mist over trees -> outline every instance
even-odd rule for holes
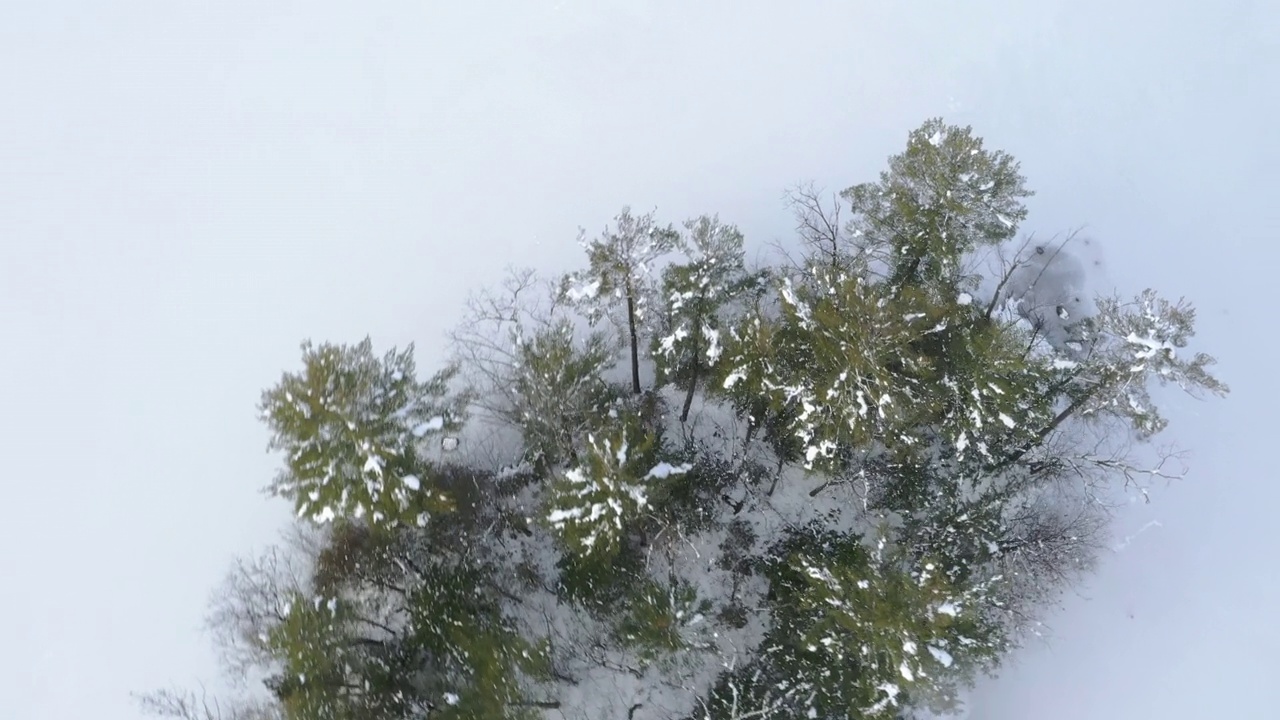
[[[259,409],[283,464],[269,491],[292,504],[299,518],[281,546],[237,564],[214,595],[208,624],[240,696],[214,701],[179,690],[144,696],[143,707],[160,715],[203,720],[511,719],[745,720],[918,717],[957,710],[963,691],[1025,638],[1046,602],[1083,576],[1104,544],[1116,491],[1142,492],[1155,479],[1179,475],[1177,453],[1152,442],[1167,425],[1151,391],[1166,384],[1197,396],[1226,395],[1209,355],[1189,351],[1196,311],[1149,289],[1131,298],[1083,293],[1086,269],[1071,253],[1072,236],[1045,242],[1019,233],[1030,192],[1013,157],[987,148],[971,129],[932,119],[916,129],[878,177],[831,196],[806,186],[789,194],[798,242],[772,266],[748,265],[743,232],[714,214],[671,225],[625,208],[598,236],[581,235],[585,266],[556,278],[513,270],[504,285],[472,295],[452,340],[453,362],[421,380],[410,348],[376,354],[370,343],[303,345],[301,365],[264,392]]]

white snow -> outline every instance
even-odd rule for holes
[[[873,715],[882,712],[890,706],[898,704],[896,698],[900,691],[897,685],[889,683],[877,685],[877,690],[885,693],[886,697],[876,703],[868,709],[868,713]]]
[[[685,473],[693,467],[692,464],[686,463],[679,466],[675,466],[664,461],[657,464],[645,475],[646,479],[651,478],[663,479],[673,475]]]
[[[417,491],[420,490],[420,481],[418,477],[414,475],[407,475],[402,478],[402,484],[406,487],[413,491]]]
[[[732,388],[736,383],[746,378],[746,373],[741,369],[734,369],[726,378],[723,383],[723,388],[727,390]]]
[[[1132,332],[1130,332],[1125,339],[1129,343],[1145,347],[1146,349],[1135,352],[1135,358],[1139,360],[1143,360],[1153,356],[1160,351],[1164,351],[1172,358],[1175,353],[1175,348],[1171,343],[1159,341],[1149,337],[1141,337]]]
[[[444,426],[444,418],[438,415],[416,426],[413,430],[413,434],[419,438],[429,432],[441,430]]]
[[[953,663],[953,658],[951,654],[940,648],[930,645],[926,645],[927,649],[934,658],[936,660],[945,667],[951,667]]]
[[[595,298],[600,290],[601,283],[598,279],[579,287],[571,288],[566,292],[571,301],[577,302],[582,300]]]
[[[723,352],[723,349],[719,342],[719,332],[708,326],[704,326],[702,332],[708,343],[706,354],[709,363],[714,364],[718,361]]]
[[[548,516],[548,521],[554,525],[559,525],[569,520],[581,517],[585,511],[580,507],[553,510]]]

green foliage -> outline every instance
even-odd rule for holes
[[[731,589],[718,614],[719,619],[729,627],[736,629],[742,629],[747,625],[752,611],[744,604],[741,591],[745,582],[755,574],[760,564],[755,553],[755,545],[759,537],[748,522],[736,517],[727,526],[724,540],[719,545],[720,554],[715,562],[715,567],[729,573]]]
[[[312,581],[318,593],[333,598],[344,589],[368,583],[396,583],[403,575],[403,571],[396,562],[399,548],[396,534],[378,530],[362,523],[340,520],[333,524],[327,542],[318,552],[315,560]]]
[[[727,365],[735,368],[720,384],[738,399],[764,399],[769,412],[785,415],[790,420],[784,432],[800,439],[806,468],[830,466],[842,447],[864,446],[873,439],[910,443],[917,439],[908,434],[909,419],[923,410],[924,396],[918,378],[926,373],[927,360],[912,345],[920,333],[928,331],[926,308],[920,298],[910,293],[890,299],[881,289],[858,278],[820,274],[814,284],[795,287],[788,278],[779,285],[782,313],[776,321],[759,314],[747,321],[729,344]]]
[[[613,613],[629,599],[636,585],[645,575],[644,559],[635,543],[623,543],[614,555],[606,556],[600,553],[579,554],[570,552],[562,554],[557,564],[558,575],[557,586],[559,598],[567,602],[571,602],[592,612],[602,615]]]
[[[424,440],[459,429],[464,418],[465,396],[448,397],[448,384],[457,370],[449,367],[425,382],[417,381],[411,347],[401,352],[390,351],[382,358],[375,357],[369,339],[353,346],[303,344],[303,371],[285,374],[278,384],[264,393],[260,412],[272,431],[271,447],[286,453],[285,469],[271,486],[272,492],[293,501],[298,514],[321,524],[339,517],[369,518],[372,523],[395,523],[408,521],[424,525],[429,514],[448,510],[451,502],[431,485],[431,467],[420,451]]]
[[[702,644],[689,636],[706,626],[705,619],[713,608],[708,600],[698,598],[696,589],[687,582],[662,583],[648,579],[631,592],[615,631],[616,637],[626,646],[634,650],[642,664],[648,664],[675,653]]]
[[[695,454],[685,463],[679,463],[675,467],[689,466],[687,471],[651,479],[647,495],[649,516],[656,525],[655,531],[668,527],[679,527],[688,532],[694,532],[712,527],[723,504],[722,497],[727,488],[739,479],[738,468],[728,460],[709,456],[699,456]]]
[[[812,716],[802,702],[800,690],[784,668],[767,657],[761,656],[740,665],[732,665],[719,676],[705,698],[699,699],[697,712],[688,716],[683,720],[741,720],[745,718],[761,718],[765,720],[817,717],[816,710]],[[762,649],[769,650],[773,645],[762,645]]]
[[[721,362],[723,350],[721,340],[726,312],[731,302],[762,286],[761,273],[748,273],[744,263],[743,236],[735,226],[722,224],[716,216],[703,216],[685,223],[689,238],[682,243],[688,262],[669,265],[663,272],[662,289],[666,312],[664,332],[653,338],[653,352],[658,386],[672,381],[685,388],[694,385],[702,373],[714,370]]]
[[[854,536],[806,531],[790,537],[766,571],[772,581],[775,627],[766,657],[784,666],[789,677],[803,678],[799,693],[820,716],[893,718],[899,695],[931,695],[941,707],[953,703],[956,681],[963,679],[955,657],[972,666],[987,663],[1004,648],[999,628],[982,617],[982,587],[958,590],[933,563],[904,563],[887,550],[883,541],[871,552]]]
[[[655,480],[688,471],[688,466],[675,466],[657,461],[657,438],[645,431],[636,415],[611,411],[614,421],[613,426],[588,435],[577,466],[564,471],[551,485],[546,510],[547,521],[568,551],[585,554],[598,553],[607,558],[618,552],[624,529],[636,520],[648,501],[649,486]]]
[[[511,410],[521,428],[526,460],[543,469],[567,460],[581,435],[599,424],[600,418],[618,397],[618,393],[600,376],[613,363],[612,351],[603,334],[590,334],[582,344],[576,343],[572,325],[566,319],[525,338],[518,338],[517,365],[510,381],[518,405]]]
[[[1216,362],[1210,355],[1198,353],[1189,358],[1179,357],[1178,350],[1186,347],[1194,331],[1195,311],[1185,300],[1174,303],[1159,297],[1154,290],[1147,289],[1127,304],[1114,297],[1099,298],[1097,315],[1082,322],[1082,338],[1088,348],[1072,376],[1083,386],[1076,390],[1081,415],[1109,414],[1128,419],[1140,438],[1148,438],[1164,429],[1167,423],[1153,403],[1149,393],[1148,380],[1154,379],[1161,384],[1173,383],[1185,391],[1193,393],[1207,392],[1223,397],[1229,388],[1207,371]]]
[[[981,246],[999,244],[1012,239],[1027,213],[1021,200],[1033,194],[1025,188],[1017,161],[1002,151],[987,151],[969,127],[950,126],[935,117],[910,133],[905,152],[889,158],[889,168],[881,174],[878,182],[855,185],[842,193],[855,215],[853,226],[858,245],[886,259],[890,286],[914,285],[955,290],[961,279],[964,256]]]
[[[335,598],[308,597],[295,593],[288,605],[285,619],[270,632],[266,645],[274,652],[283,669],[270,684],[285,708],[288,717],[297,719],[336,720],[355,719],[378,704],[378,698],[365,692],[364,688],[353,683],[349,668],[353,662],[359,663],[353,645],[347,608]]]
[[[652,213],[641,216],[633,216],[627,207],[616,217],[614,230],[606,230],[602,237],[591,241],[581,238],[580,243],[587,253],[589,266],[587,270],[564,277],[561,286],[561,295],[582,309],[588,322],[594,325],[602,315],[608,315],[627,338],[630,350],[631,394],[640,394],[639,353],[642,328],[651,322],[651,310],[656,292],[652,274],[656,261],[676,248],[680,238],[674,228],[656,226]]]
[[[429,671],[425,680],[430,695],[438,699],[436,703],[441,717],[460,720],[484,720],[519,716],[517,705],[525,697],[519,678],[539,675],[545,671],[545,648],[519,635],[503,616],[498,604],[476,589],[485,586],[489,574],[480,567],[430,568],[408,599],[409,617],[406,630],[407,639],[421,654],[420,668]]]
[[[920,417],[917,424],[935,427],[958,462],[973,456],[977,462],[989,462],[1008,448],[1019,446],[1032,439],[1053,416],[1055,373],[1051,361],[1027,354],[1028,334],[1015,325],[986,322],[980,308],[968,303],[948,306],[932,332],[925,335],[913,346],[928,360],[928,371],[919,378],[926,407],[934,408],[934,417]]]
[[[268,643],[282,669],[269,684],[291,717],[299,720],[380,717],[414,717],[421,709],[434,706],[440,717],[474,720],[523,717],[524,681],[538,679],[546,672],[546,647],[520,636],[504,616],[497,602],[479,589],[485,587],[492,569],[466,562],[416,562],[395,545],[391,531],[359,531],[350,526],[334,539],[351,549],[346,560],[356,567],[347,577],[346,587],[393,588],[405,614],[401,623],[380,616],[376,602],[294,594],[282,621],[268,632]],[[390,566],[414,566],[414,574],[394,574]],[[351,559],[352,554],[374,563],[372,568]]]
[[[599,238],[588,240],[582,236],[580,243],[587,255],[588,269],[565,277],[562,282],[563,295],[583,308],[586,316],[593,323],[606,315],[613,318],[618,327],[626,327],[627,317],[617,312],[618,306],[630,301],[633,306],[630,310],[637,322],[643,322],[652,303],[653,285],[651,274],[658,259],[677,248],[680,236],[671,226],[663,227],[656,223],[654,214],[634,215],[625,206],[616,218],[612,229],[607,228]]]
[[[751,436],[765,440],[775,455],[786,464],[798,462],[805,456],[806,444],[794,428],[801,406],[783,393],[768,393],[761,390],[767,385],[776,385],[780,373],[797,373],[809,360],[805,342],[788,333],[788,321],[771,315],[762,308],[758,307],[729,329],[729,337],[725,345],[723,362],[712,370],[705,392],[710,396],[724,398],[747,423]],[[778,287],[785,287],[786,279],[778,281]]]

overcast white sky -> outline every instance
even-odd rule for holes
[[[133,720],[128,691],[215,678],[214,656],[199,629],[206,599],[232,558],[270,542],[287,509],[257,494],[275,470],[254,411],[260,390],[297,362],[300,339],[354,341],[370,333],[379,347],[416,341],[428,372],[467,290],[495,281],[507,262],[562,270],[577,262],[576,227],[599,228],[626,202],[673,220],[716,210],[760,244],[789,236],[780,194],[791,183],[812,178],[836,190],[872,177],[918,123],[933,114],[972,125],[993,145],[1016,154],[1038,195],[1027,228],[1046,235],[1085,225],[1101,244],[1105,278],[1127,292],[1150,285],[1201,307],[1201,348],[1218,355],[1234,396],[1222,403],[1175,402],[1171,435],[1194,450],[1192,475],[1121,518],[1124,532],[1158,520],[1049,617],[1054,639],[1021,654],[1002,678],[979,689],[974,719],[1274,718],[1280,597],[1276,568],[1274,452],[1276,265],[1280,4],[1263,0],[813,1],[559,0],[487,1],[48,0],[0,3],[0,428],[5,518],[0,524],[0,718]]]

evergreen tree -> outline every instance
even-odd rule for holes
[[[689,262],[669,265],[663,273],[662,291],[666,304],[666,328],[661,337],[655,337],[655,359],[659,384],[674,382],[686,386],[685,400],[679,416],[682,423],[687,421],[698,383],[705,376],[715,373],[722,358],[721,334],[729,304],[746,293],[761,286],[763,273],[748,273],[744,263],[743,236],[736,227],[722,224],[716,216],[703,216],[685,223],[688,234],[682,245]]]
[[[655,262],[676,248],[679,237],[673,228],[656,226],[653,213],[635,216],[625,207],[615,219],[615,227],[594,240],[579,239],[588,256],[589,268],[564,278],[564,293],[570,300],[583,306],[588,320],[594,324],[602,314],[609,314],[620,326],[624,326],[630,351],[631,386],[633,395],[641,392],[639,335],[643,324],[648,320],[655,292],[652,274]],[[616,318],[616,306],[623,305],[622,319]]]
[[[933,118],[909,134],[906,152],[891,157],[878,182],[858,184],[843,192],[854,216],[852,234],[859,250],[883,261],[889,285],[896,287],[906,285],[929,287],[939,291],[948,286],[954,288],[963,274],[962,258],[984,245],[996,245],[1012,239],[1027,214],[1022,199],[1030,196],[1015,160],[1004,152],[984,150],[982,139],[973,135],[971,127],[948,126],[939,118]]]
[[[416,379],[412,348],[401,352],[391,351],[381,360],[374,355],[368,338],[356,346],[303,344],[303,372],[286,373],[278,385],[264,393],[260,412],[272,431],[271,447],[286,453],[286,467],[270,488],[273,493],[293,500],[299,515],[321,523],[349,515],[359,520],[367,514],[374,523],[393,523],[409,520],[425,525],[430,513],[446,508],[449,501],[430,484],[430,465],[421,454],[424,441],[461,427],[466,403],[465,396],[447,397],[448,384],[457,371],[450,367],[423,383]]]
[[[507,382],[513,402],[506,416],[520,429],[524,447],[523,459],[544,471],[572,458],[584,435],[600,425],[599,418],[609,411],[620,393],[601,376],[615,360],[603,335],[594,332],[579,344],[570,321],[563,319],[537,331],[529,337],[518,336],[515,341],[516,347]]]

